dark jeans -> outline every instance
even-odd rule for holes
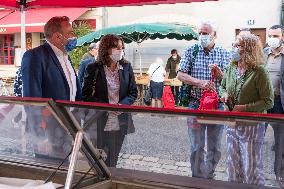
[[[187,119],[188,127],[188,132],[191,145],[191,154],[190,158],[192,173],[192,177],[198,177],[202,178],[213,179],[214,175],[215,169],[221,157],[221,151],[220,149],[223,130],[223,125],[199,124],[196,118],[191,117]],[[199,106],[199,100],[191,100],[189,103],[189,109],[197,109]],[[223,109],[223,104],[219,103],[219,109]]]
[[[274,171],[276,175],[277,178],[282,177],[283,179],[284,175],[284,124],[280,124],[279,122],[277,123],[270,123],[274,131],[274,135],[275,145],[274,150],[275,148],[275,154]],[[274,100],[274,105],[272,109],[268,110],[269,114],[270,113],[284,114],[284,113],[280,97],[276,97]]]
[[[179,90],[179,86],[171,86],[171,90],[173,94],[175,100],[175,104],[178,104],[178,98]]]

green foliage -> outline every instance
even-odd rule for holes
[[[82,57],[87,51],[88,45],[86,46],[78,47],[72,51],[70,55],[73,65],[76,70],[78,70],[79,64]],[[73,26],[74,32],[78,38],[83,36],[87,34],[92,31],[90,26],[85,22],[79,22],[81,23],[75,24]]]

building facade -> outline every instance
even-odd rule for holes
[[[93,30],[97,29],[102,27],[102,9],[70,8],[61,8],[53,9],[50,8],[46,9],[31,9],[26,12],[26,48],[27,50],[38,46],[43,43],[44,43],[45,39],[43,32],[43,28],[45,24],[51,17],[56,16],[68,16],[72,22],[72,23],[85,22],[89,24]],[[0,10],[0,66],[20,66],[21,62],[21,42],[20,13],[17,11],[6,10]]]
[[[217,1],[213,1],[184,4],[156,5],[151,5],[135,7],[127,7],[107,8],[107,18],[108,26],[112,26],[131,23],[142,22],[175,22],[186,23],[197,27],[201,20],[209,20],[215,23],[217,27],[217,43],[227,48],[231,48],[231,45],[234,40],[237,33],[240,28],[251,28],[252,31],[259,36],[263,44],[266,44],[267,29],[272,25],[281,23],[282,4],[282,0],[219,0]],[[141,47],[142,59],[142,66],[144,70],[149,67],[149,65],[157,56],[162,57],[164,61],[166,61],[172,48],[177,48],[182,55],[182,50],[192,42],[172,40],[157,40],[153,41],[149,40],[142,43]],[[135,44],[130,44],[127,51],[128,57],[133,63],[136,69],[139,65],[138,50]]]

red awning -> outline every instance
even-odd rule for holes
[[[54,9],[50,8],[45,8],[43,9],[33,9],[27,10],[26,14],[26,18],[25,29],[27,33],[32,32],[43,32],[43,28],[45,24],[51,17],[56,16],[67,16],[69,17],[71,21],[73,21],[83,14],[89,9],[85,8],[58,8]],[[8,11],[4,10],[6,11],[0,11],[0,34],[3,34],[16,33],[21,31],[21,18],[20,11]]]
[[[215,0],[56,0],[27,0],[26,8],[51,7],[91,7],[118,6],[137,5],[154,4],[158,4],[179,3],[189,3],[193,2],[212,1],[217,1]],[[15,1],[24,1],[22,0],[1,0],[0,3],[0,7],[16,8],[18,9],[20,4]]]

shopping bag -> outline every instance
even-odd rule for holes
[[[218,108],[218,95],[216,91],[203,90],[202,95],[200,101],[200,105],[198,109],[199,110],[217,110]]]
[[[163,102],[163,107],[166,108],[174,108],[175,106],[175,102],[174,97],[171,90],[170,86],[166,86],[165,85],[163,94],[162,98]]]

